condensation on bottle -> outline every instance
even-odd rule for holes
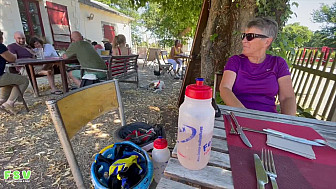
[[[215,115],[215,111],[211,103],[212,101],[212,88],[208,86],[203,84],[204,80],[203,78],[196,78],[196,84],[187,85],[185,93],[185,100],[181,105],[179,109],[178,127],[177,142],[177,153],[178,159],[182,166],[189,169],[194,170],[199,170],[205,167],[209,161],[210,157],[213,132]]]

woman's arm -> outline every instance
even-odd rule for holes
[[[292,115],[296,115],[296,110],[297,106],[296,105],[296,101],[293,87],[292,86],[292,81],[290,75],[286,75],[286,76],[281,77],[278,79],[279,89],[279,97],[281,113],[283,114]]]
[[[0,54],[6,61],[11,62],[15,62],[16,60],[16,55],[13,54],[7,50],[8,51],[6,51],[1,54]]]
[[[175,52],[174,47],[171,47],[171,50],[169,55],[171,59],[175,59]]]
[[[244,106],[238,99],[232,91],[232,88],[236,78],[236,73],[232,71],[228,70],[225,70],[219,87],[220,93],[221,98],[222,98],[226,105],[234,107],[246,108]]]

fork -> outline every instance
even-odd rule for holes
[[[231,127],[230,132],[230,134],[238,134],[236,130],[235,130],[231,120],[231,117],[226,113],[224,114],[229,123]]]
[[[277,175],[274,162],[273,155],[271,150],[262,149],[261,160],[262,161],[266,172],[270,179],[272,184],[272,188],[274,189],[278,189],[278,186],[276,181]]]

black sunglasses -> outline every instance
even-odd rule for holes
[[[241,37],[242,41],[246,36],[247,41],[250,41],[254,39],[255,38],[268,38],[270,37],[261,34],[249,33],[242,33]]]

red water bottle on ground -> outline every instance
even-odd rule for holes
[[[178,127],[177,146],[177,153],[178,159],[182,166],[192,170],[198,170],[204,168],[207,164],[209,160],[210,156],[211,148],[211,143],[213,132],[215,115],[215,111],[211,103],[212,99],[212,88],[203,84],[204,78],[196,78],[196,84],[188,85],[185,92],[185,100],[181,105],[179,109]]]

